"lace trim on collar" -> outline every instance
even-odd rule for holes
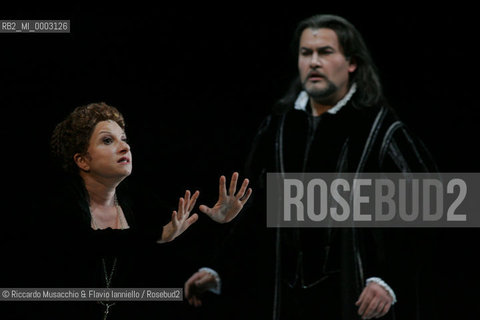
[[[346,105],[356,91],[357,87],[356,83],[353,83],[347,94],[339,101],[338,101],[336,105],[326,111],[331,114],[335,114],[345,105]],[[309,101],[309,96],[307,92],[305,91],[301,91],[298,96],[295,102],[295,107],[293,107],[297,110],[301,110],[306,111],[306,107]]]

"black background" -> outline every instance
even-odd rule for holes
[[[102,100],[120,109],[127,121],[127,131],[134,158],[134,172],[132,176],[172,203],[186,188],[202,190],[203,203],[214,204],[219,174],[229,175],[235,170],[242,172],[245,157],[256,129],[275,101],[283,94],[296,70],[295,58],[291,55],[290,42],[297,21],[317,13],[332,13],[341,15],[351,21],[363,35],[379,70],[387,98],[403,119],[430,149],[443,172],[478,172],[478,81],[477,18],[472,7],[436,7],[421,11],[410,6],[371,7],[367,5],[354,7],[332,5],[253,7],[230,4],[211,6],[162,5],[149,7],[74,6],[66,8],[10,8],[0,11],[1,19],[70,19],[72,31],[68,34],[0,34],[0,110],[2,189],[2,234],[6,236],[5,244],[14,249],[29,214],[30,203],[49,190],[49,184],[55,179],[49,154],[49,139],[54,126],[77,106]],[[479,314],[475,302],[480,296],[476,287],[478,276],[473,264],[477,255],[478,229],[450,230],[443,231],[434,251],[433,272],[442,286],[435,304],[441,311],[431,319]],[[198,255],[209,254],[205,248],[211,246],[210,223],[202,216],[196,227],[185,238]]]

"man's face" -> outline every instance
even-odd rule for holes
[[[318,102],[332,105],[339,101],[348,91],[349,74],[356,70],[356,64],[346,59],[339,44],[337,35],[333,30],[325,28],[315,29],[306,28],[302,33],[300,40],[299,46],[298,67],[301,81],[304,89],[312,99]]]

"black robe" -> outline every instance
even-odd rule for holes
[[[326,113],[315,119],[309,112],[294,110],[268,116],[259,129],[248,158],[247,174],[255,191],[249,208],[237,219],[235,228],[231,231],[230,240],[220,256],[217,267],[223,280],[223,305],[231,305],[224,313],[239,318],[256,314],[267,319],[302,315],[306,318],[321,315],[353,319],[358,317],[355,302],[364,287],[366,279],[373,276],[380,277],[390,285],[405,306],[416,301],[414,283],[418,274],[418,261],[408,249],[418,245],[418,231],[390,230],[385,234],[382,230],[365,228],[307,229],[266,229],[266,172],[423,172],[436,171],[436,166],[427,150],[390,108],[386,107],[356,109],[349,103],[336,114]],[[321,281],[315,288],[323,286],[324,289],[298,290],[298,284],[309,284]],[[297,289],[288,289],[288,283],[297,285]],[[295,313],[306,306],[308,310]],[[326,274],[328,280],[320,281]],[[238,310],[233,315],[229,310]]]

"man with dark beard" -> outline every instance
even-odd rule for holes
[[[238,228],[234,235],[245,249],[242,255],[237,244],[230,268],[219,266],[219,278],[206,271],[199,271],[186,282],[185,290],[190,303],[199,306],[200,294],[221,278],[225,289],[222,295],[231,294],[241,307],[236,309],[239,313],[258,314],[266,306],[274,319],[354,319],[360,316],[365,319],[394,315],[390,310],[396,299],[395,289],[414,278],[400,278],[388,271],[388,264],[395,261],[386,255],[389,246],[381,230],[345,228],[302,228],[268,229],[264,226],[266,207],[266,172],[349,172],[353,173],[372,172],[426,172],[436,170],[434,162],[423,145],[396,116],[384,98],[378,75],[362,37],[353,25],[341,17],[330,15],[317,15],[301,21],[295,33],[294,47],[298,56],[298,76],[285,96],[276,105],[273,112],[262,124],[254,141],[247,165],[247,175],[256,186],[257,194],[251,209],[243,218],[245,230]],[[274,305],[265,303],[271,297]],[[234,286],[231,279],[239,280]]]

